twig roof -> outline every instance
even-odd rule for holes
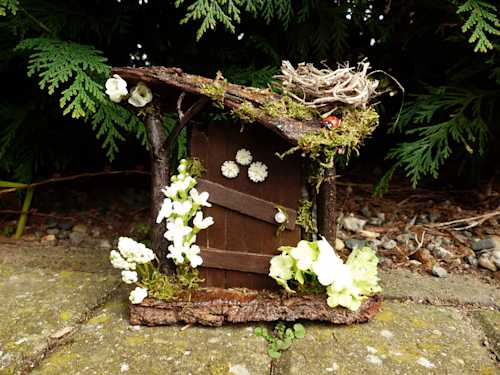
[[[136,82],[141,81],[153,87],[171,87],[180,91],[197,95],[208,96],[206,87],[223,87],[224,95],[222,101],[225,109],[232,110],[238,110],[243,103],[250,103],[254,108],[253,112],[255,121],[270,129],[292,144],[297,144],[304,134],[320,129],[319,120],[299,121],[286,115],[275,117],[269,115],[261,109],[264,104],[282,99],[280,95],[270,91],[228,83],[224,81],[185,73],[180,68],[155,67],[141,68],[119,67],[113,69],[113,73],[118,75],[130,82]]]

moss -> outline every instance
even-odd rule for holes
[[[256,116],[256,108],[248,101],[243,101],[239,107],[234,109],[231,111],[232,115],[238,118],[244,122],[251,123],[255,122]]]
[[[211,98],[215,106],[222,109],[224,108],[224,104],[225,86],[227,82],[224,80],[217,80],[212,84],[203,84],[201,87],[201,92],[208,97]]]
[[[311,120],[319,116],[317,112],[312,110],[308,108],[302,104],[295,101],[288,96],[284,96],[277,100],[272,100],[264,104],[261,109],[268,115],[273,118],[280,117],[287,117],[292,118],[298,120]]]
[[[188,158],[187,161],[186,168],[186,172],[190,175],[196,178],[200,177],[202,174],[206,172],[206,170],[201,161],[197,158]]]
[[[313,202],[306,199],[299,200],[299,207],[297,211],[296,224],[302,227],[308,235],[312,234],[317,233],[317,226],[312,213],[313,206]]]

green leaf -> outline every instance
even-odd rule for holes
[[[293,327],[295,335],[296,338],[301,339],[305,337],[305,329],[303,325],[299,323],[295,323]]]
[[[268,352],[267,350],[269,356],[273,359],[277,359],[281,357],[281,352],[280,352],[276,350],[274,350],[270,348],[269,350],[268,348]]]
[[[0,0],[0,16],[6,16],[9,11],[12,15],[16,15],[19,5],[19,1],[17,0]]]

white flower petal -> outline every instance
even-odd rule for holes
[[[230,179],[235,178],[238,176],[239,172],[239,168],[237,164],[233,161],[226,161],[222,164],[221,169],[221,171],[223,176]]]
[[[237,151],[236,156],[235,158],[237,163],[243,166],[251,165],[249,164],[251,163],[253,158],[251,153],[249,150],[245,149],[241,149]]]
[[[268,175],[268,168],[264,163],[260,162],[253,162],[248,169],[248,176],[252,182],[259,183],[265,181]]]

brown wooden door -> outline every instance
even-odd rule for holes
[[[270,258],[277,253],[277,247],[284,245],[295,245],[300,239],[300,230],[295,224],[296,211],[301,194],[301,165],[298,157],[291,157],[281,160],[274,154],[287,150],[291,146],[274,133],[258,124],[248,124],[243,128],[238,124],[213,123],[206,125],[196,125],[192,127],[190,139],[190,154],[200,159],[207,171],[199,182],[199,191],[209,191],[212,207],[207,209],[205,214],[213,217],[216,223],[199,234],[197,244],[202,248],[203,266],[201,270],[207,286],[232,287],[244,287],[256,289],[276,288],[275,282],[268,276]],[[236,179],[228,179],[223,176],[220,167],[225,160],[235,160],[236,151],[244,147],[252,152],[253,161],[260,161],[268,165],[268,178],[262,183],[253,183],[247,176],[248,167],[240,166],[240,173]],[[276,232],[278,226],[274,220],[276,204],[286,207],[289,218],[288,228],[277,237]]]

